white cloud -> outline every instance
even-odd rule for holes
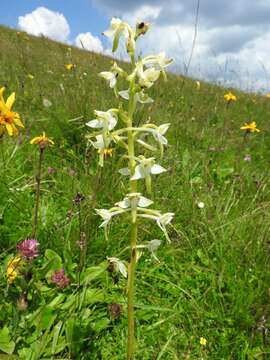
[[[87,50],[92,51],[99,53],[103,52],[103,47],[102,43],[99,38],[94,36],[89,32],[85,33],[81,33],[78,35],[77,36],[75,40],[75,45],[80,48],[83,48]]]
[[[18,27],[22,30],[34,35],[38,36],[43,35],[51,39],[59,41],[66,42],[70,33],[70,28],[68,23],[66,19],[63,14],[56,12],[50,10],[44,7],[39,7],[31,13],[27,14],[23,16],[19,16],[18,23]]]
[[[146,21],[151,22],[158,18],[161,10],[161,7],[145,5],[143,5],[131,13],[129,13],[123,18],[130,24],[135,25],[137,21]]]

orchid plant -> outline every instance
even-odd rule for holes
[[[154,221],[163,233],[168,242],[170,241],[166,226],[172,221],[174,214],[170,212],[164,213],[152,208],[153,201],[142,195],[138,188],[143,189],[145,184],[147,194],[151,195],[151,190],[152,177],[167,171],[155,161],[158,153],[162,159],[164,148],[168,143],[165,136],[170,124],[157,125],[153,123],[147,123],[136,127],[133,122],[138,104],[149,104],[154,101],[148,94],[148,89],[152,87],[162,74],[166,81],[165,68],[173,61],[166,58],[165,53],[147,56],[142,58],[136,56],[136,40],[148,31],[150,24],[143,22],[137,23],[135,29],[131,28],[128,24],[117,18],[112,18],[111,23],[111,28],[103,34],[113,38],[113,53],[118,49],[120,38],[124,38],[126,50],[130,58],[131,66],[131,73],[127,72],[118,66],[115,61],[110,71],[101,72],[100,76],[105,79],[119,101],[119,107],[110,109],[106,111],[95,111],[95,118],[85,124],[95,131],[87,135],[90,143],[98,152],[100,167],[104,166],[104,160],[111,148],[119,146],[125,149],[126,153],[121,160],[127,161],[127,166],[117,170],[121,175],[129,177],[129,192],[125,195],[123,200],[117,202],[109,209],[96,209],[97,213],[103,220],[100,226],[104,228],[106,237],[108,238],[108,226],[115,217],[124,216],[128,218],[130,223],[130,259],[128,267],[128,342],[127,359],[134,359],[134,305],[135,271],[140,249],[148,249],[155,259],[156,257],[154,253],[160,244],[160,240],[155,239],[145,244],[138,244],[138,220],[146,219]],[[117,81],[121,78],[127,82],[127,89],[119,90]],[[119,259],[113,258],[117,260],[123,269],[123,264]],[[150,157],[145,157],[149,152],[154,154]]]

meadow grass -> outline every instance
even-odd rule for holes
[[[228,105],[223,99],[226,89],[202,82],[199,90],[194,80],[170,74],[167,82],[162,82],[150,93],[156,100],[150,107],[141,106],[136,114],[136,123],[152,119],[157,123],[170,122],[171,126],[168,132],[169,145],[162,163],[169,171],[159,177],[159,181],[154,184],[157,208],[173,211],[176,215],[169,231],[173,244],[163,243],[157,254],[159,263],[144,253],[138,263],[136,297],[136,315],[137,359],[266,359],[270,357],[270,346],[267,334],[270,313],[269,270],[270,243],[269,238],[270,215],[269,210],[269,121],[270,99],[233,90],[238,100]],[[74,261],[79,262],[78,210],[72,201],[79,191],[85,198],[81,205],[82,228],[88,240],[86,262],[90,267],[105,260],[106,256],[116,256],[128,260],[128,253],[122,252],[128,242],[128,224],[118,222],[111,228],[109,242],[105,242],[104,233],[98,228],[100,221],[94,213],[94,207],[105,208],[122,198],[128,186],[114,174],[112,168],[121,167],[118,152],[106,159],[107,166],[103,170],[98,169],[96,152],[87,145],[85,122],[93,118],[93,109],[105,110],[115,106],[117,101],[102,79],[97,74],[111,66],[112,59],[23,33],[0,27],[0,85],[5,86],[7,92],[16,91],[16,110],[21,114],[25,127],[17,139],[0,138],[1,163],[0,204],[0,247],[2,260],[15,249],[17,243],[31,235],[38,150],[29,144],[31,138],[45,131],[55,141],[55,146],[46,150],[41,185],[40,225],[37,232],[41,251],[50,248],[62,255],[67,246],[72,252]],[[126,348],[126,283],[122,279],[117,285],[111,283],[106,305],[113,301],[123,306],[123,313],[117,321],[112,321],[96,338],[75,340],[82,345],[81,359],[124,359]],[[139,236],[141,242],[160,237],[160,231],[143,222]],[[256,121],[261,132],[244,137],[240,127],[248,121]],[[77,65],[70,71],[66,70],[64,65],[70,63]],[[63,358],[73,358],[70,353],[63,351]],[[3,266],[1,287],[6,281]],[[44,98],[52,103],[50,107],[44,106]],[[207,340],[206,346],[200,344],[201,336]],[[204,208],[198,208],[198,202],[204,202]],[[52,174],[47,172],[49,166],[55,170]],[[0,328],[5,325],[0,315]],[[244,159],[246,155],[252,156],[250,161]]]

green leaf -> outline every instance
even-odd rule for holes
[[[40,331],[44,329],[47,329],[52,326],[53,323],[56,317],[55,313],[54,315],[54,311],[51,307],[47,307],[42,310],[38,319],[37,327],[39,330]]]
[[[52,308],[58,307],[58,305],[59,305],[65,300],[66,296],[65,294],[61,293],[57,295],[48,305],[49,306]]]
[[[92,329],[96,332],[99,332],[103,330],[110,324],[110,320],[107,318],[103,318],[97,321],[93,321],[91,324]]]
[[[57,346],[60,333],[60,332],[63,324],[64,323],[60,320],[55,326],[53,330],[53,339],[51,353],[53,356],[56,352]]]
[[[98,266],[95,266],[87,268],[81,276],[81,284],[86,285],[88,285],[91,281],[95,279],[105,272],[108,266],[107,260]]]
[[[88,289],[84,292],[86,293],[82,293],[82,302],[84,306],[85,306],[99,302],[103,302],[105,298],[104,293],[101,289]]]
[[[182,166],[184,170],[188,165],[190,161],[191,157],[188,149],[185,149],[184,153],[183,151],[182,160]]]
[[[5,327],[0,330],[0,350],[4,352],[5,353],[9,354],[9,355],[13,353],[15,348],[15,342],[11,340],[11,335],[10,337],[9,329],[6,327]]]
[[[209,260],[206,255],[205,255],[201,249],[198,249],[197,254],[198,258],[199,258],[203,265],[208,266],[209,266]]]
[[[193,184],[201,184],[203,181],[201,177],[200,176],[196,176],[190,180],[190,183]]]
[[[57,270],[63,266],[61,257],[55,252],[53,250],[49,249],[48,248],[45,252],[45,256],[50,262],[52,266],[51,265],[51,270]]]

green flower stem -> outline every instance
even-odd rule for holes
[[[41,172],[42,164],[44,156],[44,152],[45,148],[41,147],[40,148],[39,159],[38,164],[38,168],[36,178],[36,190],[35,203],[34,216],[32,233],[32,237],[36,239],[36,235],[38,223],[39,201],[40,199],[40,188],[41,176]]]
[[[138,230],[137,221],[136,219],[134,223],[132,220],[132,214],[131,217],[131,227],[130,244],[131,252],[128,273],[128,334],[127,355],[127,359],[130,360],[134,358],[134,304],[135,282],[135,276],[136,264],[137,252],[136,248],[137,240],[137,234]],[[135,148],[133,131],[129,129],[128,134],[128,145],[129,167],[131,177],[134,173],[136,162],[134,159],[135,155]],[[133,116],[135,109],[134,86],[134,82],[130,87],[129,107],[128,112],[129,122],[128,127],[133,128]],[[137,192],[137,180],[130,180],[130,192]]]

